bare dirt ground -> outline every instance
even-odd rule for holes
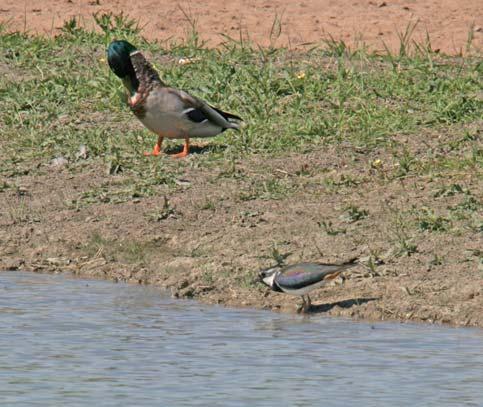
[[[397,50],[400,42],[397,33],[404,32],[408,24],[418,22],[412,38],[421,43],[428,33],[431,39],[432,48],[448,54],[458,54],[465,50],[468,36],[472,30],[475,44],[483,44],[483,10],[480,0],[386,0],[309,0],[299,1],[277,0],[208,0],[201,2],[182,1],[178,2],[143,0],[138,1],[118,0],[114,1],[100,0],[51,0],[33,1],[0,0],[0,21],[8,21],[11,29],[55,36],[66,20],[78,16],[86,28],[94,28],[92,14],[98,12],[123,12],[140,22],[146,39],[166,40],[183,38],[188,27],[187,17],[195,22],[202,39],[214,46],[225,40],[222,34],[238,39],[242,36],[264,46],[270,45],[296,47],[306,44],[316,44],[331,37],[343,41],[351,47],[365,43],[373,50],[384,50],[384,42],[391,50]],[[274,20],[281,23],[274,26]]]
[[[18,189],[3,192],[4,217],[0,217],[0,269],[22,269],[44,272],[71,270],[76,275],[146,284],[157,284],[171,289],[174,296],[233,306],[247,306],[294,312],[297,298],[271,292],[260,284],[252,284],[257,270],[274,265],[273,247],[291,263],[307,260],[343,261],[358,255],[365,263],[330,285],[313,293],[314,311],[331,315],[374,320],[406,320],[483,327],[483,274],[478,262],[482,239],[469,230],[457,233],[423,233],[408,242],[405,218],[415,205],[429,204],[438,211],[459,203],[462,195],[449,193],[434,201],[435,191],[440,191],[447,181],[412,177],[385,182],[384,167],[376,171],[366,164],[377,157],[390,167],[390,158],[380,151],[354,158],[354,148],[327,147],[322,150],[275,159],[255,157],[230,165],[212,168],[196,165],[204,157],[194,153],[181,162],[165,157],[166,168],[181,168],[183,173],[175,192],[165,190],[169,203],[164,200],[162,186],[157,196],[117,203],[107,196],[89,205],[78,204],[87,191],[122,188],[126,176],[120,175],[106,178],[104,166],[82,161],[57,169],[46,163],[39,163],[37,175],[25,174],[17,177]],[[262,184],[267,174],[278,174],[282,184],[292,191],[277,199],[249,198],[255,184]],[[346,207],[348,203],[365,209],[363,216],[347,219]],[[475,175],[467,174],[448,181],[475,186]],[[438,144],[445,135],[428,134],[426,138]],[[407,140],[408,148],[418,148],[417,140]],[[334,181],[332,188],[324,179],[331,173]],[[475,195],[482,197],[481,184]]]

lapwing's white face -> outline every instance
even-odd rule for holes
[[[275,267],[275,268],[268,269],[266,270],[262,270],[259,275],[262,282],[268,286],[271,287],[275,286],[274,285],[274,280],[276,276],[280,273],[280,269],[279,267]]]

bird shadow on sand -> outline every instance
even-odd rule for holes
[[[190,151],[189,149],[190,154],[202,154],[220,152],[224,151],[228,147],[224,145],[215,144],[199,145],[193,144],[195,145],[190,145]],[[183,150],[183,145],[175,145],[164,148],[164,152],[169,155],[179,153]]]
[[[359,305],[380,299],[378,298],[357,298],[351,299],[330,303],[322,304],[312,304],[307,313],[324,313],[329,311],[333,308],[337,306],[343,308],[350,308],[356,305]]]

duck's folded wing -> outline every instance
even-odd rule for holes
[[[238,116],[224,112],[209,105],[205,102],[183,91],[171,88],[167,88],[171,97],[180,100],[184,107],[183,112],[190,121],[200,123],[207,120],[213,124],[224,129],[230,129],[228,128],[239,129],[239,124],[231,120],[242,120]],[[177,104],[173,99],[173,105]]]

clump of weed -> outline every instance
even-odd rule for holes
[[[447,231],[451,225],[451,223],[449,219],[440,215],[436,215],[432,209],[427,207],[423,207],[419,212],[417,216],[417,220],[418,228],[422,231],[436,232],[440,232]]]
[[[432,266],[439,266],[444,264],[444,258],[441,256],[435,253],[434,252],[433,257],[429,262],[429,265]]]
[[[199,206],[201,210],[209,210],[214,212],[216,209],[216,204],[212,201],[208,199],[207,199]]]
[[[285,260],[289,257],[291,253],[289,252],[285,253],[281,253],[275,244],[274,246],[273,244],[271,252],[271,256],[275,261],[277,266],[283,265],[285,264]]]
[[[267,179],[252,179],[248,188],[248,189],[240,192],[239,196],[242,201],[247,201],[256,199],[269,200],[277,200],[286,198],[293,192],[293,188],[286,181],[275,178],[271,178]]]
[[[453,196],[457,194],[469,193],[468,192],[468,190],[459,184],[455,183],[454,183],[447,186],[444,186],[435,191],[433,195],[435,198]]]
[[[345,229],[338,229],[334,227],[331,221],[322,220],[318,222],[317,221],[318,226],[323,229],[323,230],[327,235],[332,236],[336,236],[340,234],[345,234],[347,230]]]
[[[84,247],[85,252],[91,257],[103,257],[110,261],[116,261],[129,264],[143,264],[147,262],[150,256],[158,250],[155,242],[145,242],[133,240],[132,239],[124,240],[114,239],[105,237],[98,232],[95,232],[91,234]]]
[[[150,220],[158,222],[169,218],[173,218],[177,216],[177,212],[173,206],[171,205],[167,196],[164,196],[163,206],[160,210],[156,210],[151,212],[147,215]]]
[[[327,189],[331,191],[337,192],[342,187],[349,188],[354,187],[360,184],[361,180],[358,179],[352,175],[348,174],[342,174],[339,176],[329,176],[324,178],[323,182]]]
[[[118,14],[110,12],[107,13],[103,12],[98,12],[92,15],[96,23],[103,32],[107,35],[122,37],[134,37],[140,34],[142,30],[138,22],[122,12]]]
[[[467,195],[464,199],[463,201],[456,205],[449,208],[450,211],[466,211],[475,212],[483,208],[483,204],[482,202],[471,195]]]
[[[204,284],[210,286],[214,284],[215,280],[213,273],[208,271],[206,271],[201,275],[201,279],[203,283]]]
[[[398,157],[397,170],[397,172],[396,176],[399,177],[403,177],[408,175],[411,171],[415,162],[416,161],[414,156],[406,149],[405,149],[402,154]]]
[[[410,226],[409,221],[398,209],[392,208],[388,208],[393,215],[391,222],[390,229],[391,238],[396,246],[394,251],[397,256],[404,256],[402,255],[410,256],[417,252],[417,245],[414,241],[414,238],[410,236],[409,232]]]
[[[78,19],[78,18],[74,16],[64,21],[63,25],[61,29],[61,32],[65,34],[74,36],[81,32],[83,29],[79,26]]]
[[[354,223],[367,217],[368,215],[368,211],[360,208],[355,205],[348,205],[344,210],[344,214],[339,218],[341,219],[348,223]]]

